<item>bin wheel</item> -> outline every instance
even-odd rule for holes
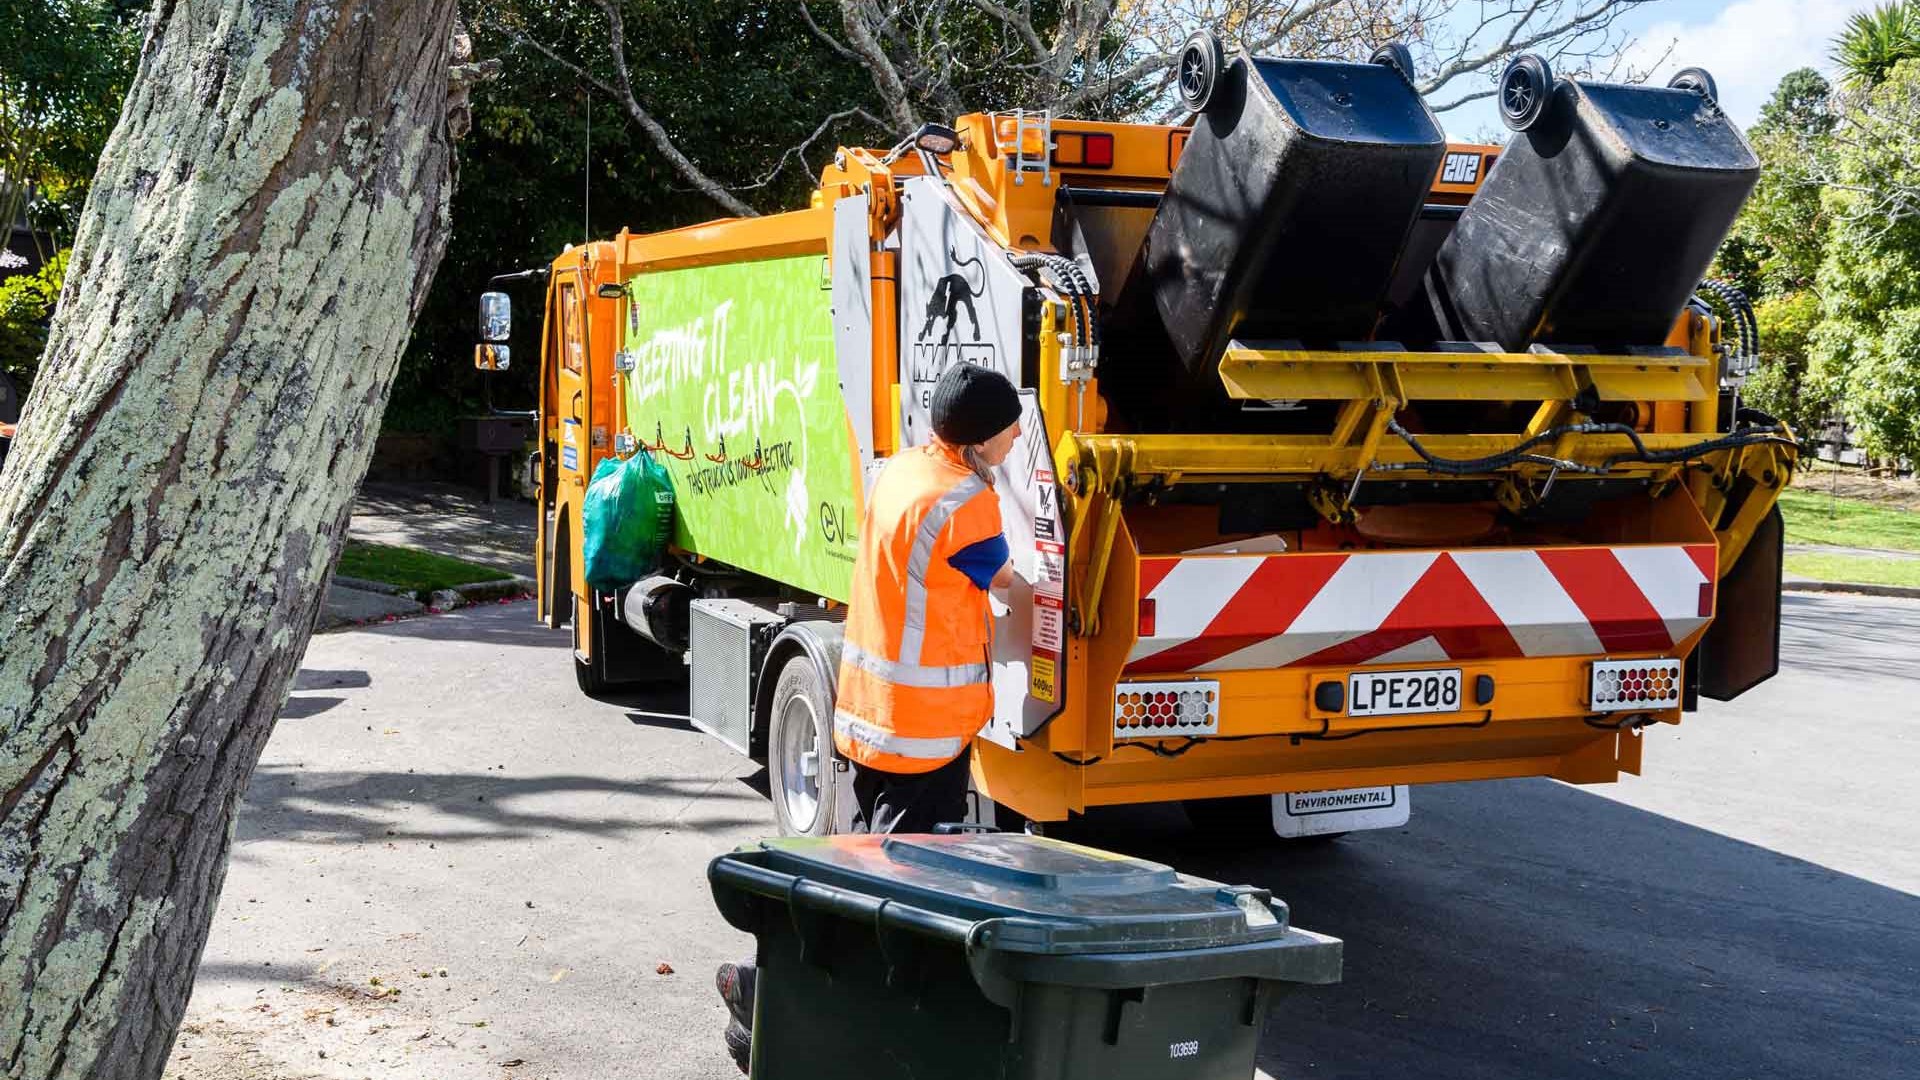
[[[1710,101],[1717,102],[1717,86],[1712,76],[1702,67],[1689,67],[1675,74],[1667,84],[1669,88],[1689,91],[1702,95]]]
[[[1219,39],[1210,29],[1199,29],[1187,38],[1179,53],[1177,79],[1178,93],[1182,103],[1188,110],[1197,113],[1203,110],[1210,100],[1225,64],[1224,49]]]
[[[1374,51],[1370,58],[1371,63],[1383,65],[1391,68],[1397,72],[1411,85],[1414,81],[1414,63],[1410,50],[1403,43],[1393,42],[1381,46]]]
[[[833,766],[832,699],[821,673],[810,656],[802,651],[789,658],[780,669],[773,694],[767,744],[770,791],[781,836],[824,836],[832,832],[837,776]]]
[[[1501,117],[1508,128],[1517,132],[1527,131],[1536,125],[1544,113],[1553,87],[1553,76],[1547,61],[1537,54],[1529,53],[1513,58],[1503,71],[1498,84]]]

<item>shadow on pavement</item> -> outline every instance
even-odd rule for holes
[[[291,720],[304,719],[319,715],[345,702],[345,698],[334,696],[312,696],[304,697],[297,696],[289,698],[282,708],[278,716],[279,720]]]
[[[1086,841],[1169,862],[1183,871],[1227,882],[1264,885],[1290,904],[1296,924],[1346,940],[1346,979],[1338,986],[1303,988],[1278,1003],[1263,1042],[1262,1066],[1284,1078],[1525,1077],[1888,1077],[1920,1076],[1920,898],[1555,783],[1527,780],[1421,788],[1410,827],[1296,849],[1232,850],[1197,847],[1179,811],[1164,807],[1108,812],[1090,821]]]
[[[1898,600],[1841,602],[1831,597],[1789,593],[1783,595],[1781,646],[1783,657],[1796,671],[1833,678],[1902,679],[1920,682],[1920,603]],[[1833,637],[1851,639],[1847,648],[1834,648]]]
[[[363,689],[372,686],[372,676],[365,670],[353,669],[337,670],[302,668],[296,674],[292,688],[295,692],[322,689]]]
[[[765,824],[764,806],[744,792],[734,794],[711,778],[667,777],[622,781],[587,775],[523,776],[413,772],[338,772],[270,765],[257,771],[246,793],[235,841],[262,839],[320,844],[394,839],[449,843],[537,838],[560,832],[622,839],[641,836],[664,827],[695,832],[716,832]],[[715,804],[725,801],[739,805],[740,813],[727,813]],[[697,800],[700,813],[681,816]],[[562,804],[579,807],[577,812],[554,809]],[[586,802],[578,796],[603,796]]]

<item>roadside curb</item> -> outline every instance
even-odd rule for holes
[[[353,577],[336,573],[332,579],[334,584],[346,588],[394,596],[413,596],[413,591],[389,583]]]
[[[1781,585],[1784,592],[1822,593],[1846,593],[1889,598],[1920,599],[1920,587],[1811,580],[1787,581]]]
[[[534,593],[537,583],[532,579],[516,575],[512,575],[505,579],[452,586],[448,591],[459,594],[462,599],[469,603],[506,599]]]

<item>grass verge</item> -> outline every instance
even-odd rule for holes
[[[337,573],[345,576],[387,583],[409,591],[428,592],[460,585],[508,579],[511,575],[503,571],[415,549],[349,540],[340,558]]]
[[[1877,548],[1920,552],[1920,513],[1798,489],[1790,488],[1782,493],[1780,503],[1785,520],[1787,542]]]
[[[1905,559],[1817,554],[1789,554],[1785,559],[1785,570],[1789,574],[1825,581],[1848,583],[1920,587],[1920,559]]]

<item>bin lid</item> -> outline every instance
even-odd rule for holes
[[[1231,886],[1179,873],[1162,864],[1032,835],[1000,833],[944,835],[795,837],[762,840],[739,850],[767,869],[969,922],[993,921],[990,935],[973,946],[1033,954],[1116,953],[1219,948],[1285,938],[1288,934],[1288,908],[1263,888]]]

